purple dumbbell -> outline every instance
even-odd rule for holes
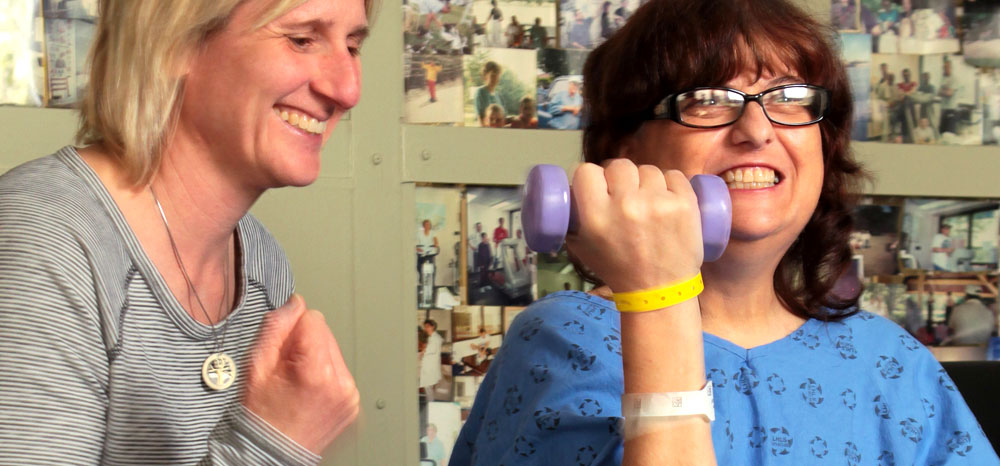
[[[531,250],[539,252],[558,252],[568,232],[576,232],[579,227],[573,205],[567,176],[561,167],[554,165],[537,165],[531,169],[522,191],[522,223],[527,243]],[[716,260],[723,254],[729,240],[732,217],[732,210],[728,187],[720,177],[713,175],[695,175],[690,182],[697,196],[701,216],[704,247],[704,260],[708,262]]]

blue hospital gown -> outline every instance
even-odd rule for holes
[[[1000,464],[987,438],[947,374],[927,349],[893,322],[863,311],[840,322],[826,323],[813,318],[785,338],[749,350],[707,333],[704,337],[707,378],[715,387],[716,420],[712,424],[713,442],[719,465],[988,465]],[[449,465],[618,465],[622,461],[623,443],[620,401],[623,391],[620,321],[612,302],[578,292],[559,292],[538,301],[516,318],[477,395],[474,405],[456,443]]]

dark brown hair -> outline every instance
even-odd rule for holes
[[[852,260],[848,240],[853,224],[851,217],[855,194],[868,177],[849,151],[853,106],[849,83],[835,43],[835,33],[786,0],[651,0],[636,11],[623,28],[590,54],[584,68],[585,100],[590,120],[583,133],[584,160],[595,163],[618,156],[622,145],[650,117],[653,106],[669,94],[693,87],[721,85],[750,69],[760,76],[764,71],[781,72],[785,65],[807,82],[830,90],[830,111],[819,124],[822,137],[824,180],[818,204],[808,224],[781,260],[774,277],[774,287],[783,304],[800,316],[827,320],[840,318],[855,312],[859,291],[840,297],[831,291]]]

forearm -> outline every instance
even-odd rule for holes
[[[621,318],[625,393],[655,393],[699,390],[706,384],[700,306],[695,298],[665,309],[638,313],[623,313]],[[709,422],[699,415],[656,420],[655,428],[648,428],[634,437],[627,431],[623,466],[678,464],[690,465],[715,463]]]

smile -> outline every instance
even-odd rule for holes
[[[312,118],[308,116],[286,110],[281,110],[274,108],[275,114],[290,125],[298,128],[310,133],[317,134],[322,134],[326,129],[327,125],[327,121],[320,122],[316,118]]]
[[[772,187],[780,182],[780,177],[774,170],[766,167],[741,167],[724,171],[720,176],[726,183],[729,189],[763,189]]]

